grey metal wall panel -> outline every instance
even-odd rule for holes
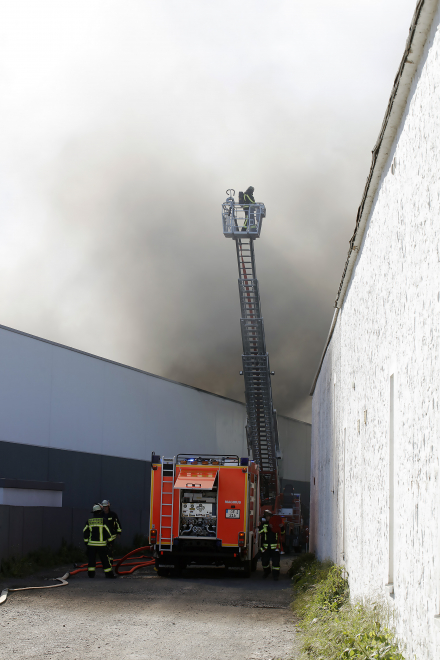
[[[56,448],[101,454],[103,450],[103,423],[102,414],[104,403],[104,391],[105,379],[104,374],[106,363],[80,354],[52,346],[52,376],[53,382],[52,389],[51,412],[50,441],[51,446]]]
[[[131,507],[137,510],[147,507],[143,498],[143,494],[145,490],[145,464],[141,461],[137,461],[125,459],[120,459],[109,456],[102,456],[101,461],[101,472],[100,501],[105,498],[111,502],[112,507],[117,511],[121,506],[126,507]]]
[[[69,545],[72,541],[72,509],[68,508],[56,508],[42,507],[42,519],[43,539],[42,546],[47,547],[55,551],[59,550],[63,540]]]
[[[120,539],[118,542],[125,546],[132,545],[135,535],[140,533],[141,525],[141,511],[136,511],[130,508],[119,508],[114,507],[120,518],[122,530],[122,534]]]
[[[8,556],[21,557],[23,553],[23,527],[24,507],[16,506],[10,511],[9,520],[9,529]]]
[[[56,481],[66,483],[63,502],[66,507],[87,507],[106,495],[121,505],[136,506],[140,512],[149,498],[149,474],[142,479],[139,464],[120,464],[114,477],[116,463],[98,457],[103,456],[135,461],[149,461],[153,451],[170,457],[182,452],[234,453],[245,456],[247,452],[245,433],[246,410],[243,404],[170,381],[61,346],[0,327],[0,438],[7,446],[0,442],[0,477]],[[310,471],[310,425],[279,416],[280,442],[284,457],[281,463],[281,477],[308,482]]]
[[[1,465],[14,472],[17,479],[32,476],[31,468],[33,463],[37,477],[50,478],[51,482],[62,482],[64,487],[63,498],[63,508],[84,508],[89,512],[93,504],[108,497],[117,511],[120,507],[131,508],[139,514],[149,509],[151,468],[151,462],[119,458],[86,453],[44,448],[12,443],[0,442],[0,458],[5,457]]]
[[[102,458],[101,456],[94,454],[70,451],[64,451],[56,449],[51,449],[49,453],[49,470],[50,480],[55,481],[62,481],[65,485],[63,496],[63,506],[70,507],[84,507],[89,508],[95,503],[99,501],[101,488]]]
[[[0,437],[3,441],[141,460],[149,460],[152,450],[171,456],[182,451],[234,453],[242,454],[246,452],[244,427],[246,414],[244,405],[142,372],[0,327]]]
[[[9,519],[10,511],[11,507],[2,505],[0,505],[0,560],[9,556]]]
[[[103,363],[105,367],[104,388],[104,401],[102,413],[103,453],[107,455],[121,456],[134,459],[147,460],[151,457],[152,449],[150,445],[152,439],[149,434],[150,417],[156,414],[156,410],[151,410],[150,399],[151,381],[158,383],[160,379],[151,378],[139,372],[121,367],[108,363]],[[165,406],[165,400],[160,405]]]
[[[24,554],[46,546],[45,539],[43,535],[43,509],[46,507],[23,507],[23,529],[22,534],[23,550]]]
[[[49,446],[52,360],[52,346],[0,328],[0,438],[12,442],[43,446]]]
[[[39,447],[9,442],[0,442],[0,477],[5,478],[31,480],[48,481],[48,463],[49,449],[45,447]]]

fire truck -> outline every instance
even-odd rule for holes
[[[242,358],[247,416],[246,430],[248,457],[181,454],[172,458],[156,455],[152,457],[150,536],[159,573],[180,570],[188,564],[223,564],[227,567],[239,567],[248,575],[255,568],[259,550],[258,533],[259,520],[266,508],[274,514],[270,522],[276,531],[282,523],[286,529],[289,547],[297,547],[302,525],[300,495],[292,493],[280,493],[278,466],[277,462],[281,457],[278,439],[277,418],[273,403],[269,358],[266,347],[255,262],[254,242],[260,235],[266,209],[263,203],[243,204],[234,202],[235,191],[229,188],[227,199],[222,205],[223,236],[234,239],[237,254],[243,352]]]
[[[248,576],[256,567],[258,548],[259,502],[259,467],[247,457],[211,455],[205,454],[201,456],[181,454],[169,459],[153,454],[152,458],[150,516],[150,542],[154,547],[157,571],[161,575],[179,572],[189,564],[204,565],[223,565],[227,568],[241,569]]]

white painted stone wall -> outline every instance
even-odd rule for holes
[[[436,15],[408,100],[406,109],[377,193],[351,281],[316,386],[313,401],[311,492],[311,540],[319,557],[346,564],[352,596],[381,598],[394,608],[398,636],[407,643],[407,659],[432,660],[440,659],[440,629],[437,617],[440,613],[439,463],[440,457],[439,418],[440,380],[440,11]],[[394,594],[390,597],[384,585],[389,582],[389,510],[390,374],[395,380],[394,447]],[[395,157],[396,170],[393,175],[391,165]]]

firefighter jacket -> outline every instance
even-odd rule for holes
[[[253,196],[254,195],[248,194],[250,193],[245,192],[243,197],[245,205],[243,208],[247,209],[249,208],[248,204],[255,204],[255,200]]]
[[[107,546],[107,541],[111,539],[111,533],[103,518],[101,513],[97,512],[96,516],[89,518],[83,530],[84,543],[89,546]]]
[[[271,524],[266,521],[261,523],[259,527],[259,532],[261,540],[261,548],[265,550],[269,549],[274,550],[276,549],[281,550],[281,542],[284,538],[285,532],[284,526],[280,525],[280,531],[273,531]]]
[[[109,510],[108,514],[103,513],[104,522],[107,526],[111,534],[111,538],[110,541],[115,541],[117,534],[122,534],[122,531],[119,519],[117,515],[114,511]]]

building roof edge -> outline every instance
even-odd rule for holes
[[[99,356],[50,340],[40,337],[0,324],[0,330],[4,330],[30,338],[39,341],[92,358],[102,361],[152,377],[206,394],[232,402],[244,407],[247,405],[243,402],[239,401],[193,386],[145,371],[138,368],[123,364],[110,359]],[[308,425],[310,424],[301,420],[287,416],[280,413],[278,416],[296,422]]]
[[[127,369],[155,378],[206,394],[245,406],[245,403],[193,386],[177,381],[128,365],[106,358],[50,340],[22,331],[0,324],[0,330],[5,330],[17,334],[67,350],[111,364],[120,367]]]

